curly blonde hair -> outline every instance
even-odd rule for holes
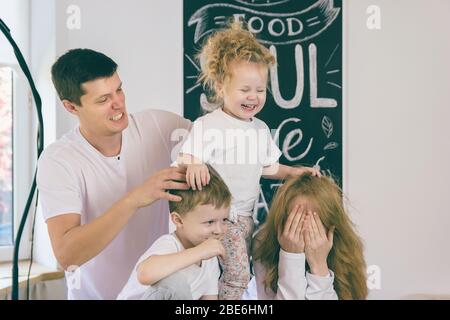
[[[216,89],[217,84],[224,84],[232,77],[231,63],[234,61],[241,61],[254,62],[263,66],[269,68],[275,64],[275,59],[270,50],[263,46],[250,31],[245,28],[242,22],[234,21],[227,28],[217,31],[208,38],[199,54],[197,55],[197,59],[200,63],[202,70],[198,82],[202,82],[210,94],[209,98],[212,103],[219,104],[223,103],[222,98],[218,96]]]

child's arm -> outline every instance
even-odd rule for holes
[[[210,179],[208,170],[206,165],[213,153],[215,148],[215,140],[211,141],[202,141],[204,140],[197,137],[203,137],[205,126],[208,127],[203,118],[199,118],[193,123],[192,128],[182,146],[177,157],[177,164],[181,166],[187,166],[187,170],[186,174],[187,184],[194,190],[202,190],[202,186],[208,185]]]
[[[175,253],[163,255],[154,255],[141,262],[137,267],[137,276],[140,283],[144,285],[152,285],[164,278],[178,271],[196,263],[202,260],[206,260],[219,255],[223,257],[225,255],[225,251],[220,241],[216,239],[211,238],[192,248]]]
[[[293,167],[276,163],[275,163],[267,167],[264,167],[262,175],[264,178],[277,180],[284,179],[290,176],[299,176],[305,173],[309,173],[314,176],[321,177],[320,171],[314,168],[310,167]]]
[[[186,181],[189,187],[190,187],[194,190],[199,189],[197,190],[202,190],[202,186],[204,186],[208,184],[210,180],[210,176],[209,171],[206,165],[197,158],[192,155],[184,153],[180,153],[177,159],[177,163],[182,166],[184,165],[187,166],[186,175]]]

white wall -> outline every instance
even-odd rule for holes
[[[450,11],[450,2],[446,0],[372,0],[344,1],[344,188],[353,205],[351,213],[365,242],[367,263],[381,267],[381,290],[372,290],[369,298],[400,298],[419,293],[438,294],[450,294],[450,254],[446,247],[450,241],[446,228],[450,225],[449,183],[450,179],[450,149],[448,139],[450,132],[447,121],[450,116],[450,63],[448,59],[450,55],[450,22],[446,17]],[[182,84],[182,0],[122,1],[61,0],[56,2],[56,55],[74,47],[87,47],[103,51],[118,61],[127,96],[127,104],[130,112],[150,107],[162,108],[182,114],[183,89]],[[57,138],[76,124],[61,106],[57,106],[56,133]],[[366,25],[368,5],[378,5],[381,9],[381,30],[367,30]],[[66,26],[68,5],[78,5],[81,10],[81,30],[68,30]]]
[[[153,0],[149,1],[135,0],[98,0],[94,1],[84,0],[61,0],[56,2],[56,20],[57,30],[56,51],[59,56],[69,49],[79,47],[84,47],[105,52],[119,64],[119,72],[123,82],[129,110],[135,111],[150,108],[164,109],[182,114],[183,89],[182,68],[183,57],[182,52],[182,0]],[[69,30],[66,26],[67,18],[71,16],[65,12],[72,4],[80,7],[81,28]],[[72,126],[76,123],[61,107],[58,112],[58,124],[57,135],[59,136],[66,132],[66,128]]]
[[[346,72],[344,85],[346,98],[345,177],[347,193],[356,210],[352,213],[366,244],[367,263],[381,266],[382,291],[372,291],[371,298],[394,298],[417,293],[450,293],[450,253],[447,247],[450,242],[450,236],[447,230],[450,225],[450,141],[450,128],[447,123],[450,116],[450,19],[450,0],[409,0],[347,1],[346,24],[347,53],[344,65]],[[382,18],[381,30],[375,31],[366,29],[366,8],[374,3],[381,8]]]

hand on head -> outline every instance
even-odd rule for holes
[[[154,174],[145,182],[140,186],[130,192],[128,196],[129,198],[137,208],[145,207],[158,200],[163,199],[170,201],[182,201],[181,197],[169,193],[167,190],[171,189],[182,190],[188,190],[189,186],[186,182],[186,168],[170,167],[158,171]]]
[[[322,175],[319,168],[315,166],[313,167],[294,167],[294,175],[297,176],[304,175],[302,174],[308,173],[312,175],[320,178]]]
[[[202,190],[202,186],[207,186],[205,185],[209,184],[210,178],[210,174],[208,168],[206,164],[191,164],[187,166],[186,175],[186,181],[189,187],[190,187],[194,190],[198,190],[200,191]]]

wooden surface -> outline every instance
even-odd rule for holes
[[[34,262],[31,269],[30,278],[30,286],[35,284],[41,281],[46,281],[51,280],[60,279],[64,277],[64,271],[50,268],[40,265]],[[9,263],[0,263],[0,296],[7,296],[11,292],[12,284],[12,263],[8,262]],[[22,288],[26,287],[27,283],[27,279],[29,267],[29,260],[19,261],[19,287]]]

